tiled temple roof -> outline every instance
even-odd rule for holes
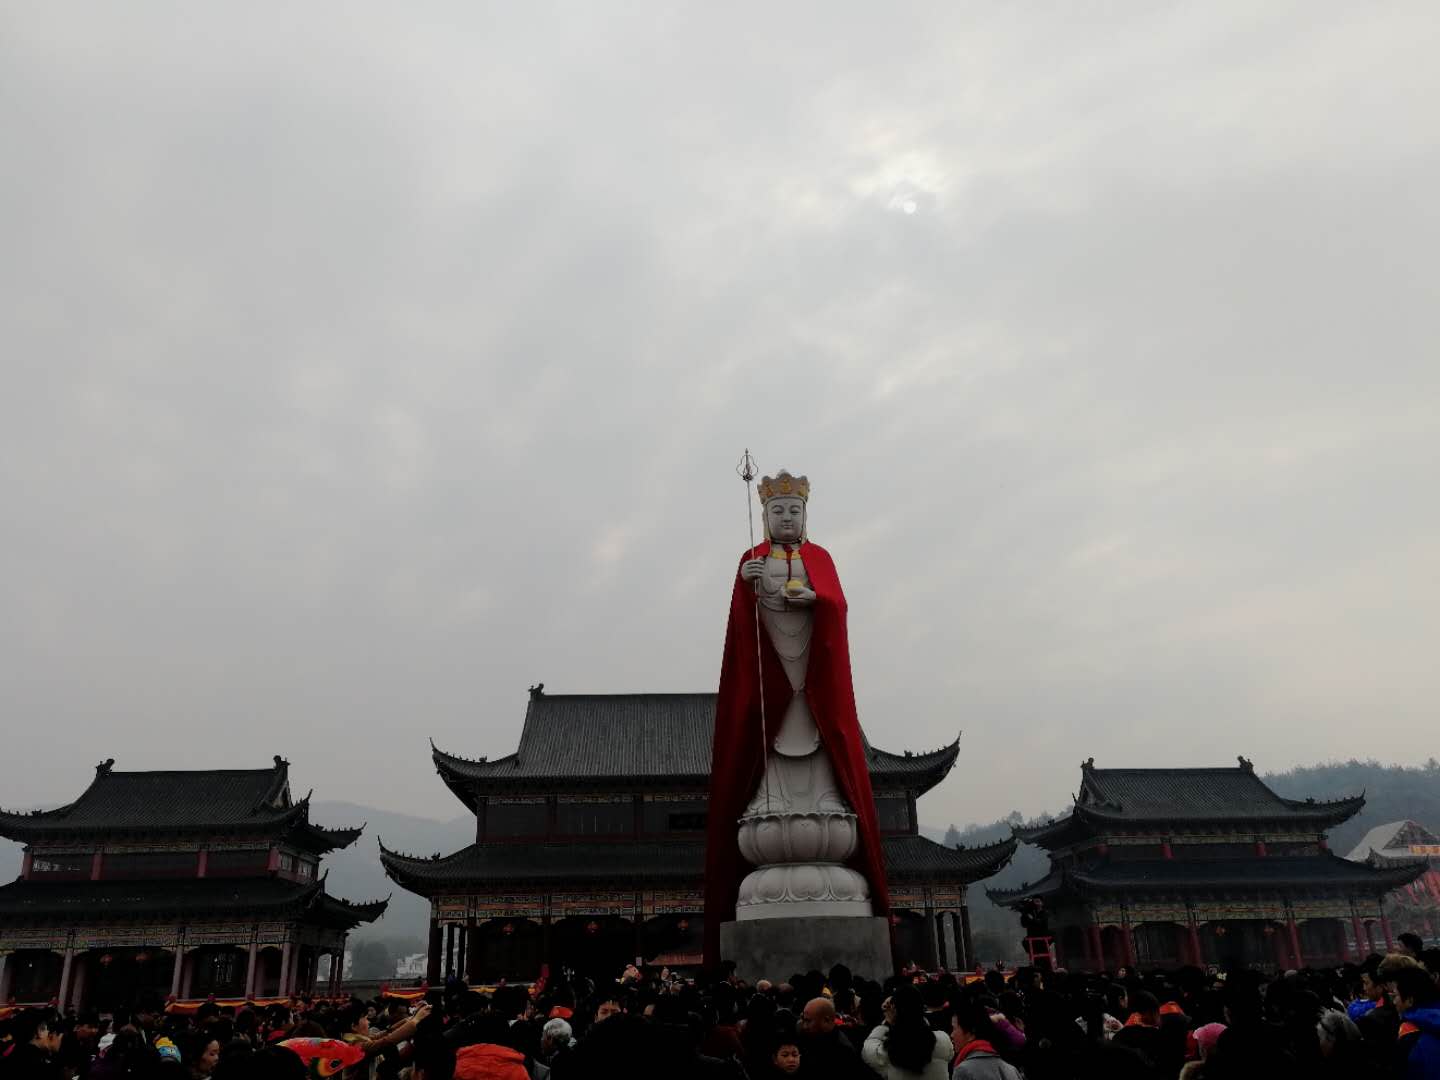
[[[993,902],[1014,905],[1031,896],[1048,896],[1068,891],[1129,893],[1150,890],[1193,892],[1199,889],[1251,890],[1298,889],[1374,895],[1411,883],[1426,869],[1425,864],[1378,869],[1326,853],[1309,856],[1280,856],[1210,859],[1182,859],[1105,862],[1064,870],[1054,870],[1040,881],[1005,890],[986,890]]]
[[[361,833],[363,827],[327,829],[309,822],[309,795],[297,802],[291,800],[287,761],[277,756],[271,768],[251,770],[191,770],[115,771],[113,758],[100,764],[91,785],[72,803],[52,810],[15,813],[0,810],[0,835],[21,842],[72,835],[159,832],[287,831],[306,846],[321,853],[350,845]]]
[[[716,694],[712,693],[557,695],[535,692],[530,698],[517,752],[499,758],[466,759],[432,746],[433,761],[444,782],[469,806],[476,786],[491,790],[548,782],[593,784],[620,781],[649,781],[706,786],[709,778]],[[958,757],[958,739],[932,752],[896,754],[867,745],[873,784],[877,789],[927,791],[946,776]]]
[[[489,891],[502,890],[512,883],[525,882],[539,884],[601,880],[694,882],[703,877],[704,843],[697,841],[626,841],[578,843],[502,843],[474,844],[444,858],[417,858],[380,847],[381,861],[388,875],[401,886],[424,895],[464,884],[482,884]],[[882,839],[887,870],[894,879],[973,881],[992,875],[1008,862],[1017,847],[1013,838],[974,848],[949,848],[920,836],[895,836]]]
[[[323,879],[307,883],[297,883],[277,878],[266,878],[56,882],[18,880],[0,888],[0,916],[13,926],[26,919],[50,924],[101,918],[133,919],[144,916],[194,916],[235,917],[245,913],[290,916],[310,915],[349,928],[381,917],[389,900],[355,903],[326,894]]]
[[[1435,833],[1416,822],[1409,820],[1399,820],[1376,826],[1369,830],[1347,856],[1351,860],[1378,864],[1397,861],[1404,863],[1412,862],[1417,856],[1410,850],[1412,846],[1431,847],[1440,846],[1440,839]]]
[[[1364,794],[1332,801],[1284,799],[1268,787],[1255,773],[1250,763],[1241,757],[1239,767],[1212,768],[1100,769],[1093,766],[1093,759],[1082,766],[1082,786],[1071,814],[1052,821],[1014,829],[1018,839],[1051,848],[1064,846],[1104,828],[1139,828],[1196,822],[1218,824],[1269,823],[1323,830],[1347,820],[1364,806]]]

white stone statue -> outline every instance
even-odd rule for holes
[[[780,489],[808,492],[808,480],[782,472],[775,478],[765,477],[760,487],[769,554],[742,563],[740,576],[757,590],[761,622],[783,667],[793,693],[782,717],[770,716],[765,774],[740,820],[740,852],[755,869],[744,878],[737,897],[736,916],[738,920],[815,915],[871,916],[870,890],[862,873],[843,865],[858,845],[856,818],[840,790],[805,695],[815,598],[803,561],[807,497],[780,493]]]

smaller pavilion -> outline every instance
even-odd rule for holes
[[[1091,758],[1082,767],[1081,787],[1070,815],[1014,831],[1016,838],[1048,849],[1051,871],[1040,882],[989,894],[993,901],[1019,909],[1033,896],[1045,903],[1061,964],[1080,970],[1112,970],[1121,965],[1170,966],[1185,964],[1287,968],[1339,962],[1375,950],[1377,924],[1388,949],[1392,932],[1382,906],[1386,893],[1416,881],[1425,864],[1364,865],[1331,854],[1325,833],[1362,809],[1363,795],[1328,802],[1282,799],[1256,775],[1251,762],[1241,757],[1237,768],[1099,769]]]
[[[331,982],[337,986],[347,932],[382,915],[388,901],[356,904],[327,895],[319,863],[325,853],[353,844],[364,828],[325,829],[309,820],[309,797],[292,801],[286,761],[278,756],[268,769],[119,772],[111,759],[97,766],[93,782],[74,802],[51,811],[0,812],[0,835],[25,845],[20,879],[0,888],[0,1002],[56,1002],[62,1007],[114,1007],[146,994],[175,998],[282,996],[315,990],[320,957],[331,956]]]
[[[1417,860],[1423,860],[1425,869],[1416,880],[1392,893],[1387,904],[1387,913],[1393,920],[1396,934],[1407,931],[1419,934],[1427,944],[1434,944],[1440,930],[1440,836],[1415,821],[1401,820],[1373,827],[1347,856],[1351,860],[1384,870],[1413,866]]]

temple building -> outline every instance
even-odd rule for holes
[[[1440,929],[1440,836],[1415,821],[1404,820],[1373,827],[1347,856],[1350,860],[1365,863],[1380,870],[1412,866],[1419,860],[1424,861],[1424,870],[1416,880],[1390,894],[1387,900],[1386,913],[1391,918],[1395,934],[1408,931],[1420,935],[1427,944],[1434,944]]]
[[[1044,902],[1061,964],[1078,970],[1112,970],[1121,965],[1164,966],[1200,964],[1278,968],[1336,964],[1391,944],[1393,934],[1381,904],[1387,893],[1417,880],[1424,864],[1362,865],[1337,856],[1328,850],[1325,832],[1353,816],[1364,804],[1363,795],[1329,802],[1284,799],[1271,790],[1242,756],[1238,767],[1185,769],[1100,769],[1090,760],[1082,766],[1081,787],[1071,812],[1058,820],[1013,830],[1017,839],[1043,846],[1050,854],[1051,870],[1041,881],[1013,890],[988,892],[992,900],[1020,909],[1034,896]]]
[[[544,965],[613,972],[638,958],[671,966],[700,963],[704,923],[703,866],[715,694],[548,695],[532,689],[517,752],[493,760],[461,758],[432,747],[433,761],[444,783],[476,816],[476,843],[447,856],[415,857],[380,848],[383,865],[395,883],[432,901],[428,979],[460,973],[471,979],[534,978]],[[974,964],[965,888],[1003,867],[1016,849],[1013,839],[974,849],[950,849],[919,835],[915,801],[946,777],[958,757],[958,741],[925,754],[893,753],[867,746],[901,962],[964,968]]]
[[[320,958],[331,956],[331,978],[338,982],[347,932],[382,915],[387,901],[355,904],[327,895],[319,862],[325,853],[353,844],[364,828],[325,829],[309,821],[309,797],[292,801],[287,762],[277,756],[271,769],[116,772],[113,759],[97,766],[94,781],[74,802],[54,810],[24,813],[0,812],[0,835],[25,845],[20,879],[0,888],[0,1002],[57,1002],[62,1006],[113,1007],[148,993],[163,998],[264,997],[314,990]]]

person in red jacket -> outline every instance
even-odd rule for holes
[[[456,1049],[454,1080],[530,1080],[525,1054],[509,1045],[509,1025],[503,1016],[491,1013],[478,1017],[474,1023],[465,1025],[466,1038],[475,1040]]]

